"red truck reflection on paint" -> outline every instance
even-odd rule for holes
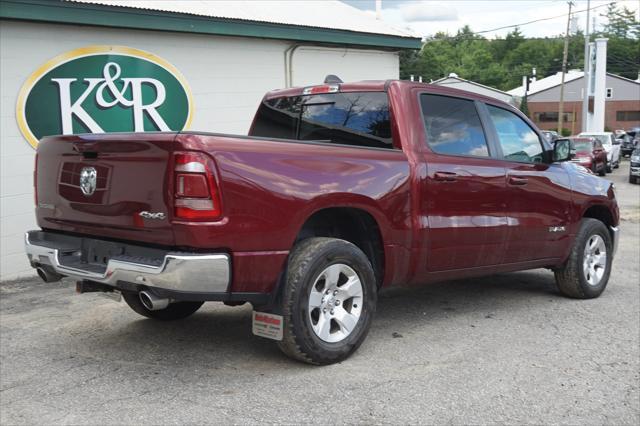
[[[618,239],[619,213],[612,184],[573,164],[567,140],[550,147],[532,123],[517,110],[497,100],[448,88],[403,81],[330,84],[273,91],[263,98],[248,137],[200,132],[93,134],[46,137],[39,143],[35,176],[38,229],[26,234],[26,251],[32,264],[47,283],[67,276],[77,280],[77,292],[99,291],[122,296],[133,310],[146,317],[164,320],[180,319],[194,313],[205,301],[221,301],[232,305],[250,302],[256,311],[282,319],[280,347],[289,357],[318,365],[342,361],[357,349],[368,333],[380,288],[402,285],[410,286],[536,268],[553,269],[561,294],[577,298],[598,297],[607,284]]]

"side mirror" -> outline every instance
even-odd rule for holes
[[[559,162],[570,161],[573,157],[574,153],[572,151],[572,147],[570,139],[557,139],[553,144],[553,162]]]

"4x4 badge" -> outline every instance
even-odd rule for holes
[[[160,220],[165,219],[166,215],[162,212],[153,212],[143,211],[139,213],[139,217],[140,216],[147,219],[156,219]]]
[[[549,227],[549,232],[565,232],[565,226],[551,226],[553,227]]]

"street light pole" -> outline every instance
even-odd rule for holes
[[[588,131],[587,125],[589,92],[590,82],[589,67],[590,69],[589,44],[589,31],[590,9],[590,0],[588,0],[587,5],[586,25],[585,32],[584,55],[583,95],[582,104],[582,108],[581,131],[584,132]]]
[[[573,4],[572,0],[568,2],[569,8],[564,46],[562,68],[562,73],[560,91],[560,96],[558,122],[558,134],[562,135],[563,120],[564,108],[564,86],[566,70],[567,66],[568,52],[570,33],[571,11]]]

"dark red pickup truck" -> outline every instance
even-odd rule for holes
[[[524,115],[498,100],[437,86],[402,81],[323,85],[269,92],[263,99],[248,136],[186,132],[57,136],[44,138],[39,145],[35,175],[38,230],[26,234],[26,252],[44,281],[54,281],[66,276],[78,279],[78,292],[99,291],[120,294],[136,313],[163,320],[180,319],[193,313],[206,301],[222,301],[228,304],[250,303],[254,306],[253,327],[255,334],[276,339],[286,355],[318,365],[341,361],[358,348],[369,330],[380,288],[398,285],[422,285],[439,281],[536,268],[553,269],[561,294],[578,298],[598,297],[607,285],[618,238],[619,215],[613,185],[572,162],[568,140],[560,140],[552,148]]]

